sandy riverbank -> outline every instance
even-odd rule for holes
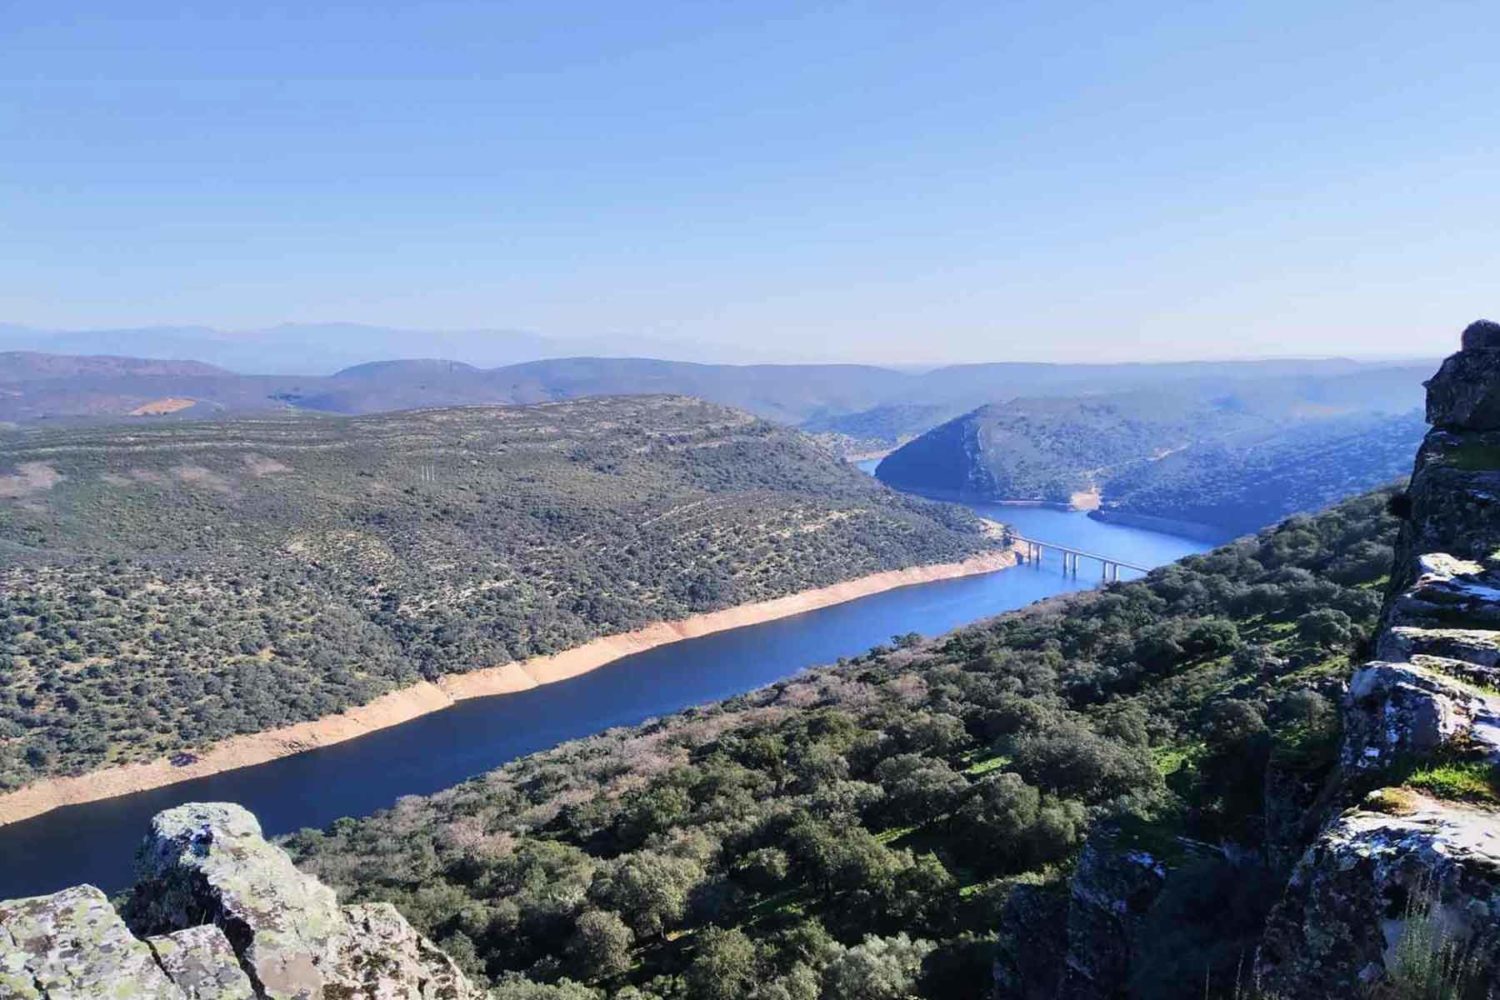
[[[420,682],[341,713],[265,732],[230,738],[200,751],[195,761],[178,766],[165,759],[110,768],[78,776],[46,780],[0,796],[0,826],[33,817],[59,807],[120,796],[258,764],[395,726],[470,698],[508,694],[581,675],[626,656],[677,641],[803,613],[904,586],[996,571],[1017,564],[1013,550],[990,552],[961,562],[921,566],[877,573],[825,587],[602,637],[560,653],[444,677],[435,682]]]

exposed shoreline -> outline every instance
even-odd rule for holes
[[[200,751],[195,761],[176,767],[167,758],[123,765],[74,776],[46,779],[0,796],[0,827],[63,807],[122,796],[255,765],[351,739],[435,712],[467,699],[513,693],[579,676],[626,656],[685,639],[779,619],[910,585],[993,572],[1014,566],[1018,562],[1015,550],[999,549],[953,563],[934,564],[884,571],[824,587],[672,621],[655,623],[630,632],[601,637],[559,653],[451,675],[388,692],[370,702],[333,715],[264,732],[232,737]]]

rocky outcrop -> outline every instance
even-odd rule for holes
[[[91,886],[76,886],[48,896],[0,902],[0,996],[39,1000],[63,998],[160,998],[173,996],[175,988],[165,971],[158,965],[149,945],[134,936],[100,890]]]
[[[1259,986],[1270,995],[1289,998],[1346,996],[1388,977],[1398,959],[1412,920],[1421,920],[1434,930],[1428,940],[1446,939],[1467,955],[1472,981],[1495,983],[1500,975],[1500,831],[1492,811],[1408,793],[1373,796],[1372,807],[1350,811],[1333,823],[1298,863],[1283,900],[1270,919],[1259,955]]]
[[[1057,995],[1067,948],[1067,931],[1070,900],[1067,881],[1048,884],[1021,883],[1012,887],[1001,910],[999,932],[993,965],[995,995],[1006,1000],[1053,1000]]]
[[[1166,863],[1149,852],[1120,846],[1113,831],[1107,829],[1090,837],[1082,851],[1072,881],[1066,924],[1067,948],[1058,996],[1064,1000],[1104,1000],[1118,996],[1128,980],[1143,920],[1165,885],[1169,874]]]
[[[103,997],[202,1000],[476,1000],[482,995],[447,956],[419,934],[389,904],[339,906],[332,890],[297,870],[285,853],[265,840],[253,815],[232,804],[190,804],[158,814],[138,855],[138,880],[121,915],[94,887],[82,886],[46,896],[0,903],[0,996],[63,1000]]]
[[[1355,671],[1345,701],[1340,762],[1343,802],[1369,792],[1359,804],[1331,820],[1299,861],[1266,929],[1254,970],[1261,991],[1290,1000],[1352,995],[1388,987],[1434,956],[1445,962],[1453,995],[1491,996],[1500,986],[1500,812],[1485,802],[1447,801],[1402,785],[1425,766],[1469,775],[1500,774],[1500,619],[1500,325],[1481,321],[1465,330],[1462,351],[1447,360],[1428,386],[1428,418],[1433,427],[1418,454],[1376,650],[1381,658]]]

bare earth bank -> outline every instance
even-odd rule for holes
[[[881,572],[821,588],[602,637],[563,652],[415,683],[338,714],[260,733],[233,737],[206,748],[191,764],[175,765],[165,758],[39,782],[0,796],[0,826],[30,818],[60,807],[111,798],[249,766],[347,740],[441,710],[461,700],[512,693],[584,674],[628,655],[682,640],[807,612],[908,585],[992,572],[1017,564],[1015,552],[1004,549],[957,562]]]

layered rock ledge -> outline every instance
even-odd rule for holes
[[[482,995],[448,957],[418,933],[389,904],[339,906],[332,890],[297,870],[286,854],[265,840],[254,816],[236,804],[189,804],[157,814],[137,857],[138,881],[119,913],[99,889],[83,885],[45,896],[0,902],[0,996],[39,1000],[91,1000],[95,998],[185,1000],[476,1000]]]
[[[1330,819],[1295,867],[1285,894],[1271,915],[1256,962],[1257,987],[1270,995],[1292,998],[1348,996],[1402,979],[1417,930],[1421,948],[1448,955],[1453,988],[1490,996],[1500,987],[1500,813],[1486,803],[1445,800],[1403,786],[1406,774],[1419,767],[1444,767],[1494,775],[1500,767],[1500,400],[1500,324],[1479,321],[1464,331],[1462,346],[1427,384],[1430,431],[1417,457],[1375,654],[1381,658],[1356,670],[1346,696],[1340,763],[1344,802],[1364,795],[1357,805]]]

